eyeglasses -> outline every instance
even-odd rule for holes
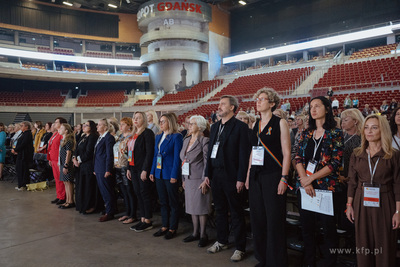
[[[194,126],[198,124],[195,123],[188,123],[189,126]]]
[[[165,123],[167,122],[164,120],[162,120],[164,121],[160,120],[159,123],[161,125]]]
[[[269,99],[264,97],[260,97],[262,98],[256,98],[256,102],[263,102],[267,100],[269,101]]]
[[[83,127],[90,127],[90,125],[83,124]]]

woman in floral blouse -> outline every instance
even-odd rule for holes
[[[338,171],[342,163],[343,147],[342,139],[343,141],[342,131],[336,127],[336,122],[334,118],[329,100],[321,96],[312,99],[310,103],[309,114],[309,127],[302,132],[299,142],[299,146],[296,158],[296,168],[299,175],[297,184],[297,188],[301,187],[305,189],[305,193],[313,197],[316,196],[315,189],[328,190],[334,192],[337,185]],[[321,245],[321,250],[324,260],[323,266],[334,266],[336,261],[336,256],[330,253],[329,249],[337,246],[336,220],[334,216],[326,215],[302,209],[301,206],[301,194],[299,191],[299,207],[304,243],[304,264],[308,266],[315,266],[315,261],[316,241],[315,236],[320,228],[317,224],[319,220],[323,233],[324,241]]]

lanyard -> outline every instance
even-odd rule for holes
[[[348,139],[344,141],[344,145],[345,144],[355,136],[355,134],[353,135],[351,135],[349,139],[348,137]],[[347,136],[349,136],[346,132],[346,136],[344,138],[345,140]]]
[[[370,153],[368,151],[368,161],[369,167],[371,178],[371,183],[372,185],[374,175],[376,171],[377,166],[379,162],[380,158],[379,157],[375,164],[373,171],[372,172],[371,161]]]
[[[258,135],[257,133],[258,140],[258,144],[260,144],[261,143],[264,148],[268,153],[275,161],[281,168],[282,166],[282,164],[269,149],[264,143],[261,139],[260,137],[261,131],[261,125],[260,127],[261,122],[259,120],[258,122]]]
[[[320,145],[324,135],[321,136],[319,141],[317,145],[317,143],[314,136],[315,136],[315,131],[313,134],[313,138],[312,138],[315,144],[314,149],[313,156],[313,160],[315,160],[316,153]]]
[[[50,143],[51,146],[53,142],[53,141],[58,134],[58,132],[51,138]]]
[[[221,135],[224,129],[225,125],[223,125],[223,127],[222,124],[222,122],[219,127],[219,129],[217,137],[217,142],[219,142],[220,135]],[[221,127],[222,126],[222,127],[222,129]]]

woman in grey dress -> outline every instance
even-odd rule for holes
[[[207,136],[208,129],[205,134],[204,132],[208,127],[207,121],[201,116],[192,116],[190,119],[188,136],[183,142],[183,146],[180,155],[182,162],[182,184],[185,190],[185,201],[186,213],[191,214],[192,216],[193,228],[193,233],[183,240],[185,242],[195,241],[200,239],[198,246],[203,247],[207,245],[208,241],[208,237],[206,233],[206,229],[207,217],[211,210],[211,195],[204,181],[204,171],[207,161],[208,144],[209,140]]]

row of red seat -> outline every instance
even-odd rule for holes
[[[282,71],[273,72],[239,77],[229,84],[212,98],[208,101],[218,101],[221,96],[225,95],[229,95],[242,96],[248,98],[255,94],[259,89],[264,87],[268,87],[272,88],[278,92],[285,92],[294,89],[295,86],[300,84],[302,80],[305,80],[308,76],[314,69],[314,67],[308,67],[306,68],[300,68]]]
[[[397,48],[398,44],[396,43],[392,44],[386,45],[381,46],[363,49],[359,51],[355,52],[350,56],[350,60],[355,59],[363,58],[374,57],[382,55],[390,54],[392,50],[394,50]]]
[[[78,100],[77,107],[90,106],[119,106],[127,100],[127,96],[125,96],[125,94],[124,90],[114,91],[95,91],[89,90],[91,91],[88,91],[86,96],[80,96]]]
[[[177,93],[172,93],[164,95],[156,104],[157,105],[165,105],[176,104],[187,103],[191,101],[194,101],[194,99],[198,99],[203,97],[223,83],[223,80],[219,79],[215,80],[213,80],[205,81],[201,82],[193,87]]]

